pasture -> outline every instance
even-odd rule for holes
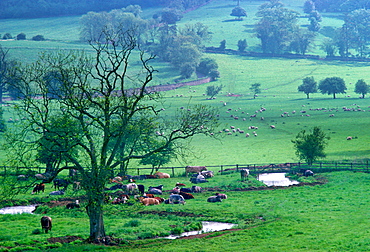
[[[62,241],[62,237],[69,236],[85,239],[87,235],[88,223],[82,199],[82,208],[67,210],[63,204],[55,204],[63,198],[80,197],[82,192],[75,192],[68,188],[66,196],[47,196],[52,189],[47,184],[45,193],[31,196],[30,191],[25,194],[17,196],[17,200],[45,202],[36,210],[36,214],[0,215],[0,225],[3,231],[0,236],[0,252],[11,248],[15,251],[40,250],[63,251],[67,250],[80,251],[120,251],[124,250],[137,251],[206,251],[356,251],[368,251],[370,247],[367,225],[369,225],[368,210],[369,198],[364,196],[369,190],[369,174],[348,172],[335,172],[331,173],[316,174],[314,178],[305,179],[302,181],[328,181],[322,185],[293,187],[265,190],[233,191],[243,184],[238,173],[226,175],[217,175],[201,187],[217,187],[219,191],[228,195],[228,199],[218,203],[206,203],[207,196],[214,195],[215,191],[206,191],[195,195],[195,199],[187,200],[186,205],[169,205],[143,206],[137,203],[132,206],[122,205],[106,205],[105,210],[105,221],[107,234],[124,240],[123,244],[116,246],[85,245],[80,239],[70,243],[49,243],[45,241]],[[227,222],[239,224],[235,230],[217,232],[204,238],[171,240],[155,238],[173,233],[177,233],[197,227],[202,220]],[[146,180],[141,183],[147,186],[163,184],[165,190],[170,190],[177,181],[192,185],[184,177],[167,179]],[[44,214],[53,217],[53,230],[47,234],[39,234],[36,230],[41,228],[39,221]],[[254,177],[249,176],[245,186],[260,186]],[[168,191],[162,196],[168,198]]]
[[[88,237],[89,224],[82,200],[82,209],[66,210],[64,204],[52,203],[65,198],[74,199],[82,196],[85,192],[68,190],[66,196],[48,196],[52,186],[47,184],[45,193],[31,195],[32,187],[12,200],[1,204],[26,204],[34,202],[48,203],[39,207],[36,214],[0,215],[0,251],[25,251],[29,250],[54,251],[256,251],[370,251],[368,207],[369,174],[348,172],[320,173],[304,182],[328,181],[322,185],[293,187],[281,189],[240,191],[234,189],[262,186],[252,175],[245,184],[240,181],[240,176],[236,173],[215,176],[204,186],[218,189],[228,195],[228,199],[220,203],[207,203],[206,199],[216,191],[208,191],[198,194],[184,205],[129,206],[108,204],[105,209],[105,222],[107,234],[122,239],[125,243],[118,246],[85,245],[81,242]],[[238,164],[261,164],[298,162],[291,141],[301,130],[319,126],[331,137],[326,152],[328,161],[368,159],[370,152],[368,145],[370,136],[369,98],[361,99],[354,92],[354,85],[359,78],[370,83],[370,63],[311,60],[304,59],[256,58],[229,55],[205,54],[204,56],[216,59],[221,76],[216,82],[190,87],[184,87],[163,93],[164,118],[172,121],[179,107],[202,103],[218,108],[221,125],[213,138],[199,135],[189,141],[188,146],[192,151],[182,159],[172,161],[168,166]],[[36,20],[0,20],[0,35],[9,32],[14,36],[23,31],[28,38],[40,34],[49,40],[43,42],[25,41],[0,41],[1,46],[10,49],[10,55],[25,62],[33,62],[39,52],[59,49],[90,50],[78,41],[78,17],[62,17]],[[209,26],[213,37],[207,46],[218,46],[222,39],[227,40],[226,48],[236,49],[237,40],[246,38],[251,49],[258,49],[258,39],[252,36],[252,26],[257,20],[254,13],[262,1],[241,1],[241,6],[247,10],[248,16],[244,21],[233,21],[229,15],[236,1],[213,0],[207,5],[184,15],[179,25],[188,22],[202,22]],[[347,93],[338,96],[334,101],[331,96],[315,93],[307,100],[305,94],[297,92],[297,88],[306,76],[314,76],[317,82],[326,77],[338,76],[346,80]],[[202,220],[236,223],[239,230],[220,232],[201,239],[187,239],[169,240],[156,238],[197,228]],[[158,60],[153,63],[158,71],[152,85],[171,83],[180,76],[171,66]],[[163,184],[166,190],[171,190],[177,182],[191,183],[184,176],[169,179],[142,181],[146,187]],[[45,214],[53,217],[53,230],[48,234],[38,234],[39,220]],[[204,94],[208,85],[224,85],[223,91],[213,100],[208,100]],[[341,26],[341,18],[330,13],[323,13],[323,26]],[[47,238],[54,238],[74,235],[81,239],[68,244],[47,242]],[[261,83],[262,92],[254,100],[249,88],[254,83]],[[300,11],[304,1],[285,0],[286,6]],[[4,119],[16,118],[11,106],[4,106]],[[316,45],[310,53],[323,54],[319,47],[324,34],[317,36]],[[242,134],[236,132],[229,135],[224,129],[231,130],[231,125],[246,132]],[[8,164],[6,159],[7,151],[1,149],[0,164]],[[249,126],[257,126],[257,130],[248,130]],[[302,25],[306,24],[307,18],[301,18]],[[8,123],[8,127],[16,127],[16,123]],[[353,140],[347,141],[346,136],[352,136]],[[251,136],[245,138],[247,131]],[[134,161],[132,167],[138,166]]]

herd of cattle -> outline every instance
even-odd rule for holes
[[[130,199],[141,202],[144,206],[154,205],[158,205],[162,203],[167,204],[185,204],[187,200],[194,199],[194,193],[202,193],[202,187],[195,185],[188,187],[183,183],[176,183],[175,187],[170,190],[164,191],[164,185],[150,186],[146,190],[144,185],[135,183],[137,182],[130,176],[125,178],[117,176],[108,181],[113,185],[108,188],[105,188],[106,196],[106,202],[113,204],[134,204]],[[186,166],[186,177],[191,173],[190,182],[196,184],[209,182],[207,179],[214,177],[213,171],[208,171],[205,166]],[[63,195],[70,182],[63,179],[53,179],[53,186],[56,191],[52,191],[49,195]],[[41,219],[41,224],[42,228],[46,233],[51,230],[52,224],[51,218],[47,216],[43,216]],[[222,202],[223,199],[227,199],[227,195],[222,193],[214,193],[216,194],[207,198],[207,202]],[[32,194],[42,192],[45,190],[45,183],[37,183],[33,189]],[[246,181],[249,175],[249,169],[240,169],[241,181]],[[66,204],[66,209],[80,208],[79,200],[75,202]],[[157,172],[154,176],[157,178],[170,178],[169,174]],[[315,174],[310,170],[301,170],[303,176],[312,176]],[[164,199],[164,193],[169,193],[168,197]],[[128,179],[128,184],[123,183],[125,179]]]

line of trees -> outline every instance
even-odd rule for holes
[[[324,79],[320,81],[319,86],[312,75],[311,77],[307,77],[302,80],[302,84],[298,87],[298,91],[305,93],[308,99],[310,98],[310,94],[315,93],[319,90],[323,94],[333,95],[333,99],[335,99],[337,94],[346,93],[347,88],[345,82],[342,78],[338,77],[329,77]],[[370,86],[362,78],[356,82],[354,92],[361,95],[361,98],[365,98],[365,95],[370,91]]]

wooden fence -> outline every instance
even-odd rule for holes
[[[305,163],[292,163],[270,164],[243,164],[221,165],[206,166],[208,170],[214,171],[215,175],[222,175],[237,172],[241,169],[249,169],[251,174],[267,173],[276,172],[299,173],[303,169],[309,169],[316,173],[339,171],[370,172],[369,165],[369,160],[364,161],[342,162],[316,162],[310,166]],[[22,167],[0,166],[0,176],[3,176],[7,174],[20,175],[20,174],[33,175],[37,173],[42,173],[45,171],[45,167]],[[185,176],[185,166],[179,167],[162,167],[157,171],[169,173],[173,177]],[[153,169],[152,168],[132,167],[127,169],[128,174],[134,176],[147,175],[151,173]]]

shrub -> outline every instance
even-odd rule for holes
[[[6,33],[5,35],[4,33],[3,39],[6,39],[4,40],[8,39],[12,39],[13,38],[11,34],[10,33]]]
[[[44,41],[45,39],[43,35],[37,35],[33,37],[32,36],[32,40],[37,41]]]
[[[135,219],[133,220],[131,220],[124,225],[127,227],[137,227],[141,224],[139,220]]]
[[[26,40],[26,35],[23,33],[21,33],[17,35],[16,38],[18,40]]]
[[[35,234],[40,234],[43,232],[39,229],[36,229],[32,231],[32,234],[37,235]]]

